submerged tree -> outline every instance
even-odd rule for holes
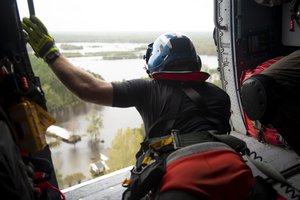
[[[93,162],[97,161],[99,159],[100,155],[99,156],[100,150],[100,145],[99,147],[100,141],[100,131],[103,126],[103,122],[101,114],[97,110],[93,109],[88,113],[87,117],[88,123],[86,131],[90,135],[90,139],[88,143],[89,146],[91,150],[91,154],[90,157]]]
[[[103,128],[103,122],[101,114],[94,109],[92,109],[88,114],[87,116],[88,124],[86,131],[90,134],[90,136],[93,141],[97,141],[100,137],[100,129]]]

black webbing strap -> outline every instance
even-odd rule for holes
[[[27,0],[28,4],[28,5],[30,16],[34,16],[35,14],[35,12],[33,0]]]
[[[183,116],[185,117],[186,116],[201,112],[204,114],[207,108],[205,103],[201,95],[195,90],[192,87],[183,85],[180,90],[175,91],[175,95],[172,97],[171,103],[171,107],[174,108],[175,113],[168,113],[162,116],[152,124],[150,128],[149,127],[148,136],[152,132],[157,125],[164,121],[166,121],[165,128],[165,130],[169,130],[172,129],[176,119]],[[188,111],[179,112],[180,108],[183,97],[181,90],[182,91],[194,102],[197,107],[198,108],[187,110]]]
[[[175,89],[174,92],[169,94],[169,98],[171,99],[169,107],[173,109],[172,111],[173,111],[172,113],[168,113],[164,115],[159,118],[151,125],[145,138],[146,141],[152,134],[152,137],[154,133],[152,133],[155,129],[161,122],[165,122],[164,126],[164,130],[171,130],[174,125],[176,119],[179,118],[182,113],[179,112],[182,104],[183,98],[183,96],[181,90],[177,89]]]
[[[207,109],[205,101],[204,101],[202,96],[197,91],[191,87],[183,86],[182,89],[186,95],[190,98],[198,108],[199,109],[203,111],[205,111]]]
[[[169,127],[172,128],[171,124],[173,125],[174,124],[176,119],[180,117],[183,117],[194,114],[199,112],[199,110],[197,109],[189,109],[189,110],[178,113],[172,113],[164,115],[154,122],[149,129],[149,133],[151,133],[152,129],[153,131],[155,127],[159,124],[164,121],[173,121],[171,122],[173,123],[169,123]]]
[[[189,87],[183,86],[182,89],[189,98],[198,105],[199,105],[199,103],[203,102],[202,96],[196,91],[193,88]]]

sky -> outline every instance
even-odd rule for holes
[[[90,32],[113,31],[179,31],[183,32],[188,31],[213,31],[213,0],[34,0],[35,15],[40,18],[50,32]],[[17,0],[20,16],[21,18],[29,16],[29,12],[27,0]]]

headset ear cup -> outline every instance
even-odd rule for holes
[[[200,71],[202,67],[202,63],[201,59],[199,55],[197,55],[197,60],[199,68],[199,72]]]
[[[144,55],[144,58],[146,62],[147,65],[149,60],[149,59],[151,55],[153,48],[153,43],[150,43],[148,46],[147,50],[146,51],[146,55]]]

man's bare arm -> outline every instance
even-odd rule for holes
[[[36,16],[30,16],[30,18],[23,18],[22,22],[23,32],[24,35],[34,51],[36,56],[44,59],[44,60],[51,68],[56,75],[67,88],[76,95],[80,98],[85,101],[103,105],[112,106],[113,91],[112,84],[108,82],[103,81],[96,78],[87,72],[77,67],[72,64],[62,55],[60,55],[59,50],[55,45],[55,42],[48,32],[47,28],[44,25]]]
[[[68,89],[80,98],[85,101],[102,105],[111,106],[112,104],[113,92],[112,83],[104,81],[96,78],[89,73],[75,66],[71,63],[63,56],[61,54],[54,62],[49,65],[55,74]]]

